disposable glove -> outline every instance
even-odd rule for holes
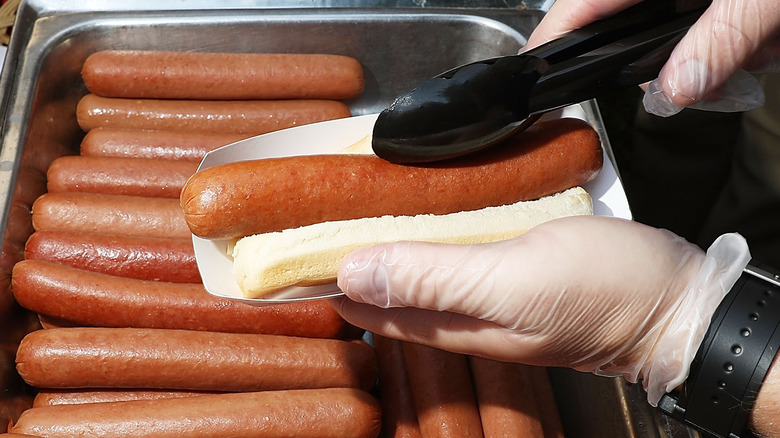
[[[340,267],[338,284],[348,297],[333,300],[334,307],[351,323],[378,334],[460,353],[543,366],[567,367],[606,376],[623,376],[628,382],[642,381],[654,406],[663,394],[683,382],[716,307],[740,275],[750,256],[744,239],[735,233],[721,236],[706,253],[672,233],[626,220],[606,217],[582,216],[554,220],[538,226],[520,237],[496,243],[476,245],[454,245],[408,242],[381,245],[358,250],[349,255]]]
[[[746,71],[759,72],[777,71],[780,52],[780,3],[776,0],[713,0],[711,5],[677,45],[657,78],[648,85],[643,100],[644,108],[650,113],[666,117],[676,114],[685,107],[724,112],[744,111],[761,106],[764,101],[764,95],[758,80]],[[604,18],[638,2],[637,0],[557,0],[531,35],[524,51],[599,19]]]

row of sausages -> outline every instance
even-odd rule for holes
[[[86,133],[81,154],[54,159],[46,170],[46,192],[32,203],[32,233],[24,244],[24,259],[13,266],[12,289],[17,303],[38,315],[43,328],[26,335],[16,351],[16,370],[26,383],[38,390],[32,405],[13,422],[8,432],[39,436],[76,436],[86,431],[99,436],[340,436],[377,437],[381,428],[380,403],[371,393],[377,378],[377,362],[373,347],[358,339],[361,331],[348,326],[327,302],[320,301],[258,307],[212,296],[204,290],[196,265],[190,236],[177,201],[182,186],[206,151],[258,132],[201,135],[190,132],[148,131],[147,127],[118,130],[81,124]],[[113,134],[115,139],[127,139],[120,154],[88,152],[90,145],[112,145],[100,137]],[[144,109],[134,99],[89,95],[80,102],[77,112],[92,98],[114,105]],[[178,101],[182,108],[198,103]],[[169,147],[158,139],[167,135]]]
[[[563,438],[564,430],[546,368],[497,361],[449,352],[426,346],[373,335],[373,341],[379,363],[379,390],[382,401],[384,429],[388,437],[530,437]]]
[[[165,54],[154,52],[101,52],[86,62],[84,79],[91,93],[78,106],[79,121],[86,133],[78,155],[56,158],[47,169],[46,192],[32,205],[32,229],[24,248],[24,260],[13,265],[13,294],[17,302],[38,316],[44,329],[27,334],[16,353],[17,370],[27,383],[39,389],[33,403],[8,431],[40,436],[72,436],[87,427],[105,436],[141,435],[236,436],[417,436],[468,436],[506,436],[493,428],[502,423],[513,429],[510,436],[560,436],[560,421],[544,369],[532,369],[457,355],[416,345],[403,345],[404,354],[398,355],[400,343],[375,336],[373,347],[358,339],[363,332],[346,324],[325,301],[257,307],[208,295],[200,282],[188,230],[178,200],[180,189],[206,151],[259,132],[235,132],[212,125],[200,131],[188,124],[185,130],[153,121],[189,118],[193,107],[175,116],[146,105],[149,101],[202,106],[203,99],[224,104],[236,99],[287,99],[279,95],[154,95],[161,89],[172,90],[172,84],[154,88],[162,79],[151,79],[162,64],[185,90],[220,88],[214,84],[193,87],[191,82],[214,76],[214,70],[198,77],[199,64],[228,66],[221,74],[233,78],[240,69],[237,56],[225,54]],[[109,106],[86,113],[118,115],[130,107],[120,118],[105,117],[97,126],[83,121],[82,109],[89,100]],[[488,392],[483,376],[486,363],[495,368],[488,372],[494,380],[500,367],[518,386],[501,377],[499,387]],[[155,66],[145,73],[146,80],[132,84],[128,65]],[[152,120],[155,124],[116,125],[112,120]],[[421,388],[413,402],[403,398],[410,388]],[[288,101],[328,97],[288,94]],[[332,94],[339,99],[351,99],[356,94]],[[101,69],[112,79],[96,80]],[[414,406],[414,414],[394,414]],[[303,75],[310,89],[312,75]],[[453,415],[450,421],[436,415]]]

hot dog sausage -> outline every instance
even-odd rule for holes
[[[403,352],[421,434],[425,437],[482,437],[482,427],[468,363],[467,356],[453,353],[419,344],[403,342]]]
[[[305,438],[374,438],[378,436],[380,425],[380,409],[376,399],[364,391],[346,388],[273,391],[208,395],[184,398],[38,407],[25,411],[9,431],[16,433],[25,433],[39,436],[72,438],[78,436],[105,437],[190,437],[194,438],[227,437],[272,437],[291,436]]]
[[[84,328],[74,327],[34,331],[27,335],[20,344],[16,355],[17,371],[30,386],[45,388],[133,388],[245,392],[275,390],[344,387],[371,389],[377,375],[376,357],[370,345],[348,341],[258,334],[242,334],[184,330],[120,328]]]
[[[82,69],[82,78],[88,89],[95,94],[108,97],[221,100],[268,99],[328,99],[339,100],[357,97],[364,89],[363,67],[353,58],[339,55],[321,54],[227,53],[108,50],[94,53],[85,60]]]
[[[196,391],[146,390],[142,389],[132,390],[114,390],[110,389],[102,390],[77,390],[79,389],[69,390],[41,389],[36,394],[33,401],[32,407],[80,404],[113,402],[137,400],[151,400],[169,398],[178,398],[191,397],[212,394],[217,392]]]
[[[86,270],[135,279],[182,283],[200,283],[201,279],[198,269],[191,239],[103,234],[64,230],[41,230],[30,235],[25,246],[25,259],[50,261]]]
[[[346,329],[346,323],[327,302],[318,300],[263,306],[255,306],[208,294],[201,284],[175,283],[139,280],[86,271],[55,263],[36,260],[25,260],[15,265],[12,278],[14,297],[23,306],[31,311],[77,324],[91,326],[181,329],[333,338],[342,336]]]
[[[379,369],[379,383],[382,408],[382,424],[384,436],[388,438],[418,438],[422,437],[415,409],[403,354],[403,349],[401,341],[374,334],[373,341],[377,356]]]
[[[84,156],[96,156],[180,160],[200,162],[206,153],[217,148],[241,140],[249,136],[240,134],[204,134],[176,131],[162,131],[128,130],[104,128],[99,128],[88,131],[80,143],[80,153]]]
[[[477,357],[469,357],[470,364],[483,428],[483,433],[486,438],[514,436],[532,438],[541,438],[545,437],[536,401],[531,374],[526,365],[496,361]]]
[[[488,150],[478,156],[421,167],[396,165],[372,155],[330,155],[289,157],[237,162],[204,169],[192,176],[182,191],[180,202],[192,233],[205,238],[234,238],[328,221],[387,215],[443,214],[539,198],[593,180],[601,168],[603,157],[598,135],[587,123],[578,119],[562,119],[533,125],[529,130],[514,137],[505,147]]]
[[[205,133],[236,134],[256,135],[304,124],[352,116],[350,110],[343,102],[331,100],[265,100],[243,101],[197,101],[175,100],[105,98],[90,94],[83,97],[77,104],[77,122],[84,132],[100,127],[126,129],[163,130],[174,130]]]
[[[49,192],[86,192],[138,196],[178,198],[185,182],[197,169],[198,163],[187,161],[178,161],[136,158],[95,157],[83,156],[63,156],[53,161],[47,172],[47,188]]]
[[[564,438],[565,434],[563,425],[553,389],[549,376],[548,369],[544,367],[533,366],[528,368],[530,373],[542,425],[545,438]]]
[[[158,237],[192,238],[179,203],[176,199],[90,193],[59,192],[42,194],[32,205],[32,222],[35,230],[59,229],[103,233]]]

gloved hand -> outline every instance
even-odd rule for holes
[[[632,383],[642,378],[650,402],[656,404],[661,396],[685,380],[691,362],[717,306],[739,276],[749,259],[747,244],[738,234],[723,235],[706,253],[670,232],[622,219],[588,216],[551,220],[514,239],[490,244],[460,246],[417,242],[400,242],[356,250],[342,262],[337,283],[347,296],[334,300],[334,307],[351,323],[378,334],[457,352],[534,365],[564,367],[610,376],[623,376]]]
[[[647,86],[643,102],[646,110],[650,113],[666,117],[677,113],[687,106],[713,111],[730,112],[743,111],[761,106],[764,101],[764,95],[758,80],[744,70],[756,72],[777,71],[780,52],[780,3],[776,0],[713,0],[712,4],[677,45],[658,77]],[[594,1],[572,0],[557,0],[531,35],[524,51],[599,19],[604,18],[638,2],[637,0],[604,0]]]

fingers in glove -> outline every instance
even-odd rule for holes
[[[633,358],[645,345],[652,342],[667,312],[676,304],[676,293],[699,264],[686,262],[690,256],[699,256],[701,251],[667,232],[616,218],[583,216],[554,220],[538,226],[519,238],[491,244],[462,246],[406,242],[373,247],[355,251],[346,258],[339,272],[339,286],[351,300],[389,309],[406,307],[473,317],[469,319],[459,319],[452,315],[434,325],[436,332],[423,335],[427,339],[437,340],[456,321],[462,324],[456,332],[467,337],[446,342],[468,344],[477,349],[488,348],[479,337],[471,337],[467,322],[486,321],[507,329],[495,338],[516,346],[504,350],[524,355],[523,349],[541,348],[534,353],[543,363],[581,368]],[[398,312],[386,314],[393,318],[404,318],[403,324],[381,320],[396,332],[384,334],[398,338],[404,330],[419,330],[437,318],[432,314]],[[382,313],[371,312],[371,316],[355,324],[363,327]],[[413,324],[412,315],[420,316],[421,320]]]
[[[455,313],[425,310],[411,307],[386,309],[340,297],[330,300],[333,307],[350,323],[374,333],[399,340],[426,345],[455,353],[468,354],[491,358],[496,360],[521,362],[533,365],[561,365],[548,363],[543,355],[538,354],[541,348],[540,339],[511,332],[504,327],[494,323]]]
[[[539,24],[531,34],[523,50],[527,50],[562,36],[571,31],[582,27],[594,21],[608,17],[622,10],[640,2],[642,0],[557,0],[549,9]]]
[[[746,66],[777,33],[780,28],[780,3],[774,0],[715,0],[677,45],[656,80],[649,85],[643,101],[646,111],[664,117],[675,114],[685,107],[695,105],[700,109],[719,111],[742,111],[763,105],[763,92],[757,80],[744,72],[738,73],[742,67]]]

